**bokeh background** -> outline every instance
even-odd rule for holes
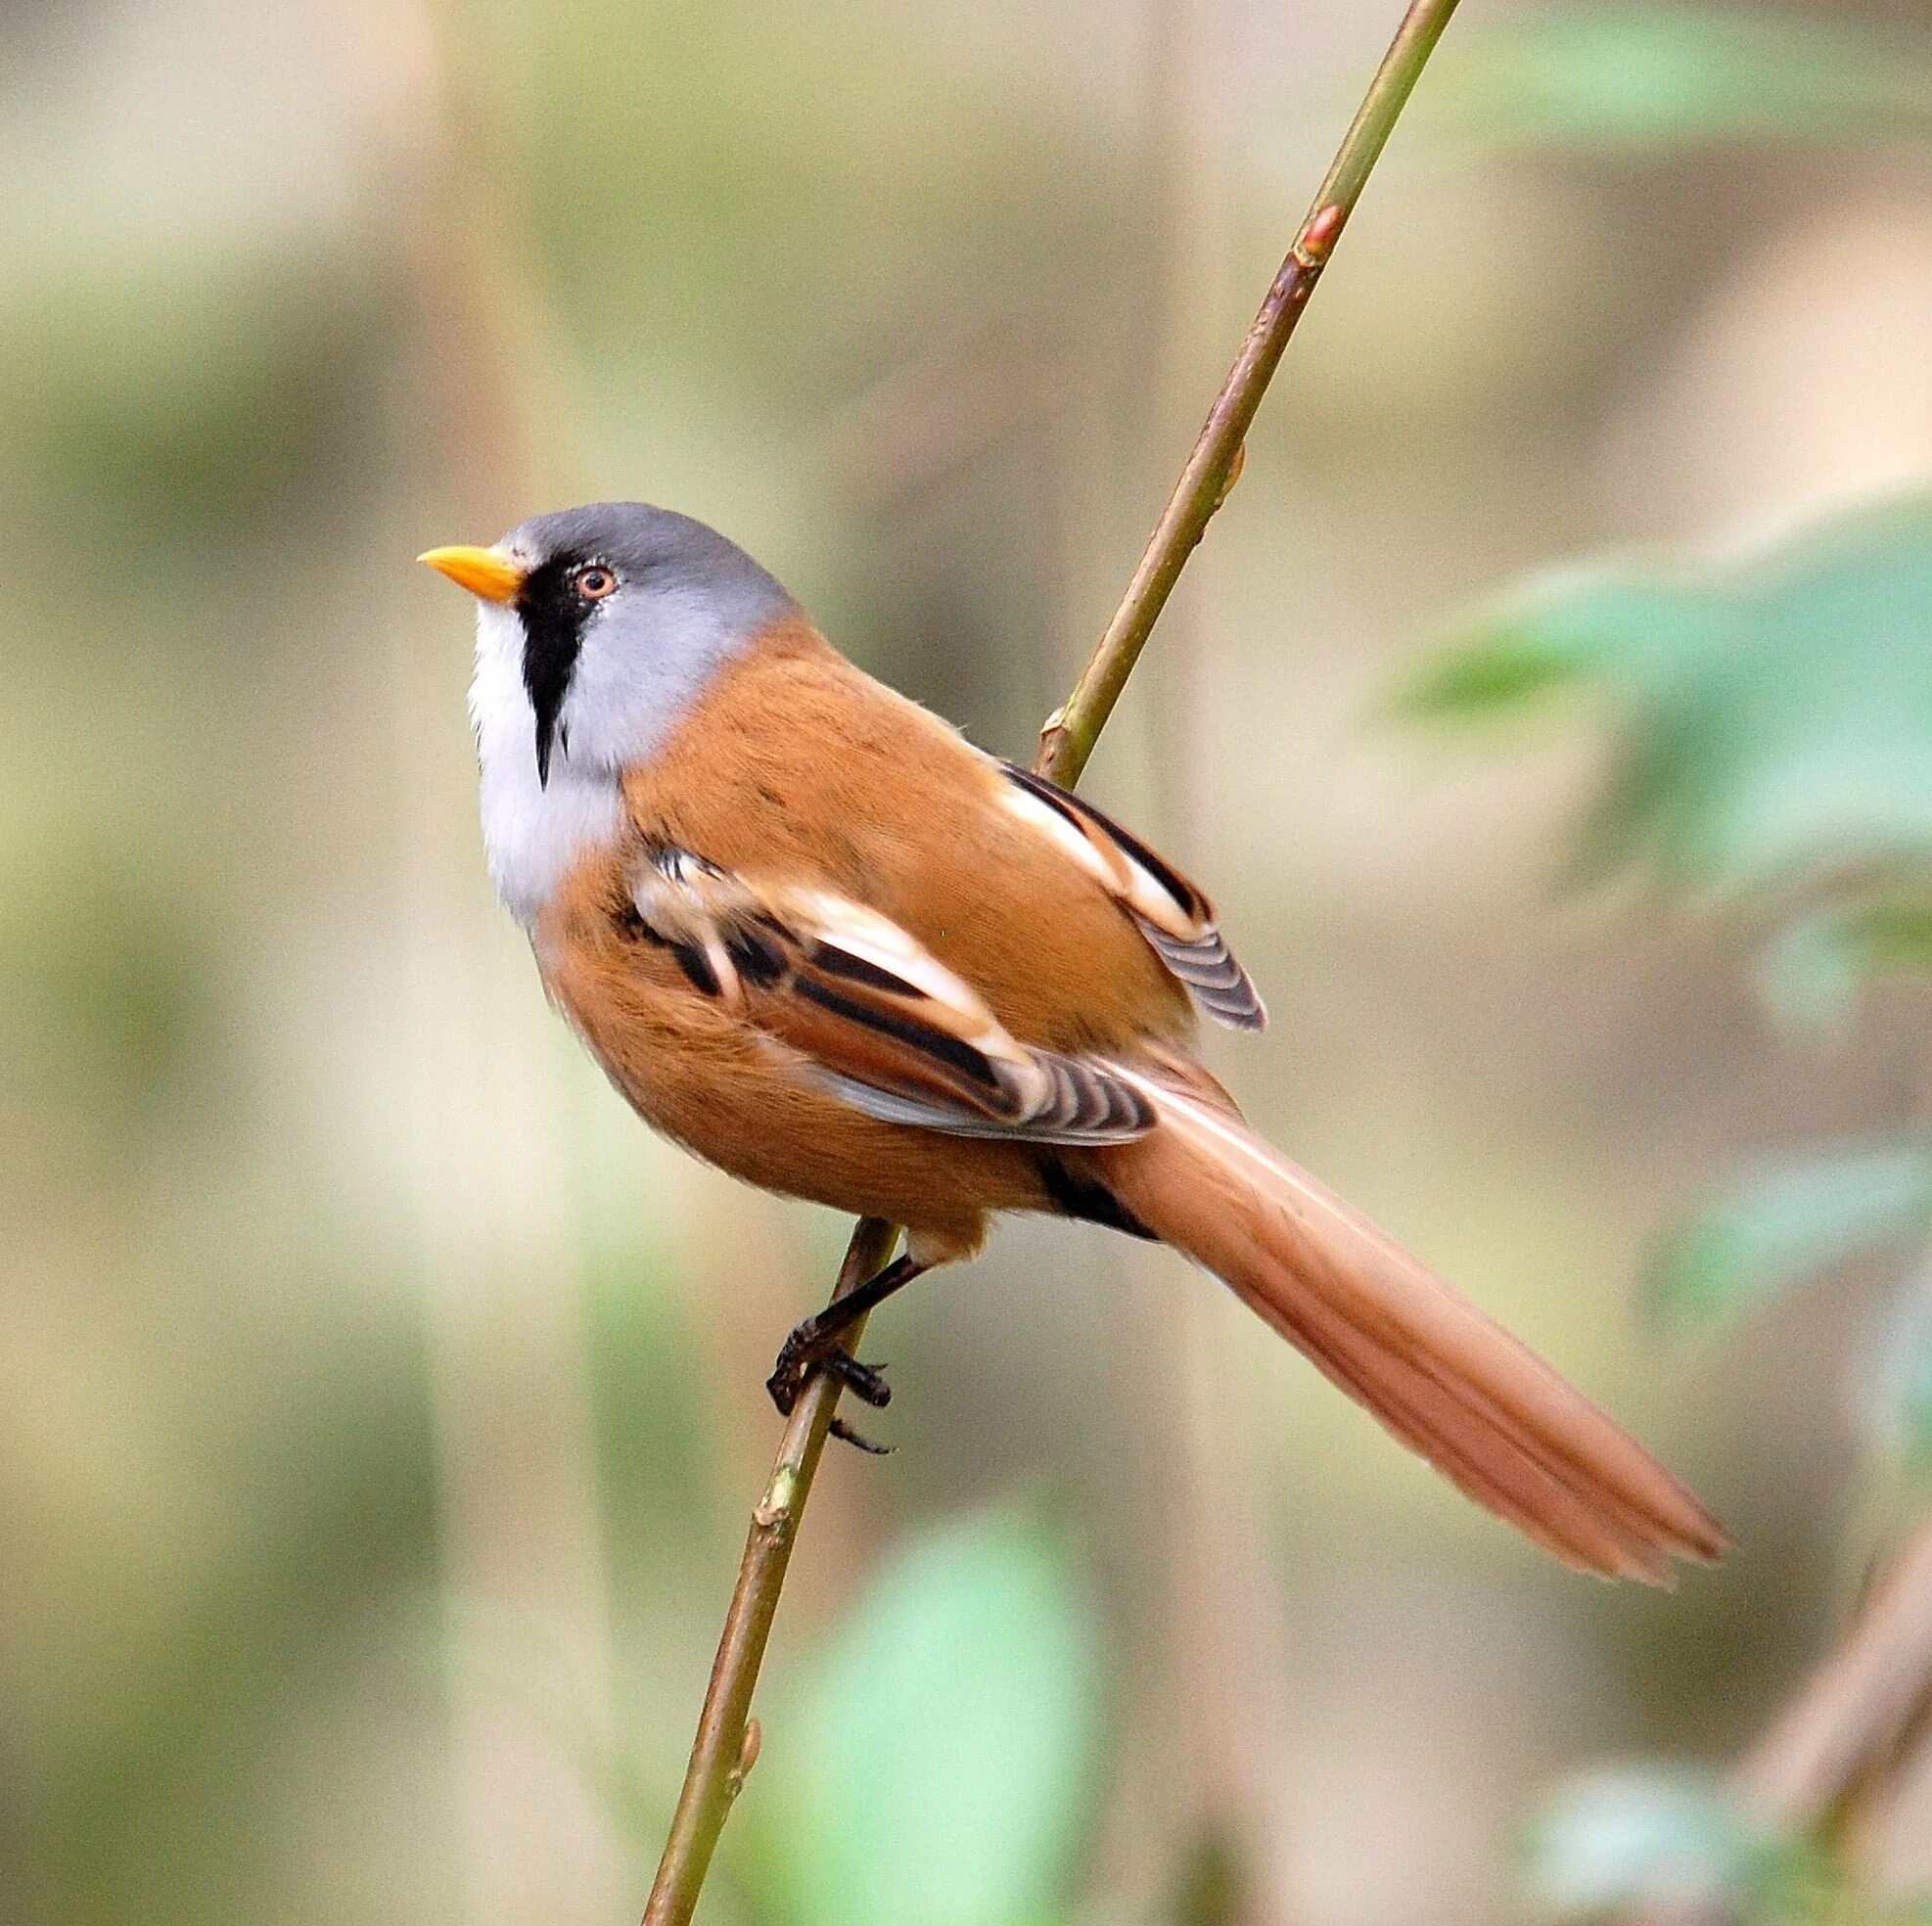
[[[1021,757],[1109,613],[1186,445],[1396,19],[1382,0],[19,0],[0,13],[0,1917],[40,1922],[593,1922],[635,1914],[667,1818],[743,1531],[777,1431],[759,1387],[778,1338],[823,1295],[845,1227],[734,1187],[646,1136],[554,1020],[482,868],[465,714],[469,609],[409,558],[579,498],[637,494],[710,519],[773,567],[861,663]],[[1566,1887],[1519,1844],[1550,1787],[1608,1760],[1731,1761],[1829,1646],[1913,1490],[1869,1423],[1872,1360],[1900,1271],[1876,1261],[1689,1336],[1640,1287],[1660,1233],[1754,1157],[1912,1127],[1927,1106],[1924,989],[1890,982],[1825,1026],[1781,1023],[1758,986],[1772,926],[1927,849],[1842,819],[1766,875],[1627,833],[1673,771],[1706,803],[1755,752],[1670,706],[1669,665],[1705,646],[1781,709],[1785,748],[1822,732],[1851,630],[1869,717],[1912,724],[1896,757],[1786,757],[1749,815],[1874,788],[1917,822],[1931,765],[1932,465],[1932,43],[1919,0],[1853,0],[1781,12],[1468,0],[1298,336],[1224,510],[1095,761],[1090,788],[1208,882],[1274,1014],[1265,1041],[1210,1039],[1211,1059],[1269,1132],[1531,1337],[1694,1481],[1737,1534],[1737,1554],[1669,1596],[1578,1581],[1471,1511],[1180,1262],[1091,1232],[1024,1224],[878,1318],[896,1456],[827,1464],[760,1695],[766,1741],[705,1904],[714,1926],[1006,1926],[1144,1921],[1447,1926],[1604,1900],[1669,1814],[1599,1811]],[[1440,725],[1604,665],[1537,655],[1537,637],[1657,637],[1652,619],[1563,624],[1576,586],[1509,587],[1568,558],[1647,548],[1696,610],[1724,602],[1722,570],[1814,521],[1899,501],[1842,597],[1765,668],[1750,606],[1540,725],[1460,741]],[[1827,1177],[1698,1250],[1691,1285],[1739,1296],[1846,1253],[1873,1224]],[[1810,992],[1927,951],[1909,901],[1872,940],[1812,928]],[[1915,1156],[1877,1229],[1909,1233],[1932,1196],[1915,1137]],[[1758,711],[1720,680],[1702,720]]]

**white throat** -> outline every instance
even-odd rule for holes
[[[534,717],[523,677],[524,629],[513,609],[482,602],[479,606],[476,665],[468,703],[479,749],[482,825],[490,876],[505,906],[528,930],[573,867],[586,855],[610,848],[618,841],[622,821],[621,788],[616,770],[568,754],[553,756],[547,786],[539,780],[535,757]]]

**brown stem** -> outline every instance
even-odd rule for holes
[[[1882,1805],[1896,1766],[1912,1765],[1911,1749],[1932,1718],[1932,1520],[1921,1520],[1874,1581],[1840,1641],[1812,1671],[1793,1699],[1730,1772],[1730,1789],[1745,1810],[1772,1832],[1792,1839],[1836,1840],[1849,1869],[1883,1882],[1884,1865],[1866,1862],[1845,1825],[1863,1795],[1874,1794]],[[1743,1908],[1730,1899],[1662,1900],[1638,1906],[1626,1915],[1630,1926],[1742,1926]]]
[[[1058,782],[1076,783],[1205,526],[1238,479],[1244,440],[1285,345],[1430,54],[1455,9],[1456,0],[1413,0],[1218,396],[1124,597],[1072,694],[1043,730],[1036,768]],[[717,1843],[756,1748],[747,1746],[751,1702],[799,1526],[838,1400],[838,1384],[823,1375],[810,1381],[787,1423],[771,1478],[756,1509],[674,1817],[644,1917],[644,1926],[687,1926]],[[843,1296],[883,1266],[897,1235],[897,1228],[868,1217],[853,1232],[834,1296]]]
[[[771,1476],[754,1510],[738,1579],[726,1617],[687,1771],[644,1919],[645,1926],[681,1926],[690,1919],[729,1810],[756,1755],[756,1745],[748,1745],[752,1699],[799,1525],[825,1445],[840,1388],[828,1374],[810,1378],[787,1421]],[[897,1239],[897,1228],[866,1217],[855,1224],[833,1295],[841,1298],[883,1268]],[[846,1344],[856,1345],[864,1327],[861,1318],[847,1333]]]
[[[1893,1555],[1859,1609],[1843,1640],[1813,1673],[1801,1691],[1746,1758],[1736,1773],[1740,1790],[1754,1811],[1780,1829],[1798,1834],[1817,1828],[1869,1775],[1883,1770],[1914,1724],[1932,1706],[1932,1521],[1927,1521]]]

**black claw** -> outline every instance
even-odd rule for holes
[[[821,1370],[867,1405],[880,1410],[891,1401],[892,1390],[883,1377],[884,1366],[861,1363],[837,1341],[869,1311],[922,1272],[924,1267],[905,1255],[795,1327],[783,1344],[765,1386],[781,1415],[792,1415],[804,1386]],[[885,1455],[890,1449],[863,1437],[835,1416],[830,1425],[831,1434],[874,1455]]]
[[[895,1447],[872,1441],[847,1424],[844,1420],[836,1416],[831,1420],[830,1429],[831,1436],[854,1446],[867,1454],[882,1456],[893,1454]]]
[[[867,1365],[834,1344],[815,1342],[796,1331],[785,1342],[765,1386],[780,1413],[789,1417],[805,1383],[816,1373],[823,1370],[869,1406],[883,1409],[891,1400],[893,1391],[882,1375],[882,1367]]]

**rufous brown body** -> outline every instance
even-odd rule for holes
[[[1264,1011],[1199,890],[1092,806],[985,754],[839,656],[764,572],[700,525],[635,505],[608,504],[528,524],[494,550],[442,550],[431,559],[483,599],[474,712],[483,756],[484,827],[500,890],[527,925],[550,994],[639,1115],[702,1157],[756,1185],[907,1226],[905,1274],[975,1253],[999,1211],[1056,1212],[1169,1243],[1216,1273],[1336,1382],[1470,1494],[1579,1568],[1661,1582],[1674,1555],[1716,1556],[1723,1531],[1671,1474],[1540,1358],[1246,1127],[1230,1098],[1190,1054],[1195,1005],[1241,1028],[1260,1028]]]

